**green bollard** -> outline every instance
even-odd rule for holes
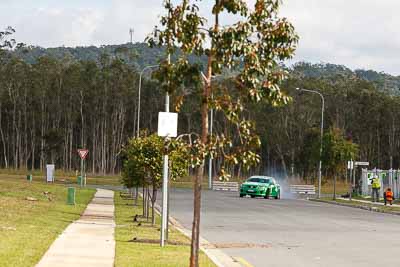
[[[27,180],[30,182],[32,182],[32,174],[28,174],[30,175],[27,175]]]
[[[70,205],[75,205],[75,188],[73,187],[68,187],[67,196],[67,204]]]
[[[77,184],[80,186],[82,186],[83,183],[82,176],[78,176],[77,179]]]

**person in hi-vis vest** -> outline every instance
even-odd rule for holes
[[[379,195],[381,184],[379,177],[376,174],[372,179],[372,201],[375,202],[379,202]]]
[[[384,193],[384,200],[385,206],[386,206],[388,202],[391,206],[392,204],[394,199],[394,195],[391,189],[392,188],[387,188],[387,189]]]

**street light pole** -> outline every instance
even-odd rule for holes
[[[322,170],[322,156],[323,142],[323,138],[324,118],[324,114],[325,102],[324,97],[320,92],[312,90],[296,88],[296,90],[303,91],[311,93],[318,94],[321,98],[322,103],[321,118],[320,138],[320,157],[319,161],[318,180],[318,198],[322,197],[321,196],[321,190]]]
[[[168,234],[169,210],[169,194],[168,189],[169,167],[169,159],[168,155],[164,155],[163,157],[163,161],[162,194],[162,205],[161,218],[160,241],[160,246],[164,248],[166,240],[168,238]],[[170,99],[169,94],[170,93],[166,92],[165,103],[165,112],[169,112],[170,110],[169,105],[170,107]],[[168,65],[169,65],[171,61],[171,57],[169,53],[168,55]],[[165,138],[168,139],[168,137]]]
[[[150,65],[152,66],[148,66],[144,67],[140,73],[139,81],[138,94],[138,105],[137,122],[137,129],[136,136],[139,137],[140,125],[140,111],[141,97],[141,93],[142,77],[145,71],[151,68],[154,68],[160,66],[158,65]]]

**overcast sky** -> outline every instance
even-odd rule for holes
[[[345,65],[353,69],[357,68],[372,69],[386,72],[391,74],[400,75],[400,0],[285,0],[280,14],[289,18],[294,24],[301,38],[296,55],[295,61],[301,61],[333,63]],[[3,28],[9,25],[14,27],[17,32],[15,36],[18,42],[46,47],[67,46],[81,46],[125,43],[129,41],[129,28],[133,27],[135,31],[134,41],[142,41],[158,21],[158,17],[162,12],[162,0],[0,0],[0,26]],[[213,1],[209,0],[203,0],[203,5],[209,9]]]

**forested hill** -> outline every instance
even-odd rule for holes
[[[87,170],[94,173],[115,173],[120,171],[122,162],[119,153],[128,140],[137,133],[138,128],[152,133],[157,131],[158,112],[164,108],[164,93],[156,80],[144,79],[142,83],[139,121],[137,117],[139,108],[138,98],[139,69],[154,64],[165,55],[163,49],[149,49],[144,43],[132,45],[77,48],[57,48],[47,49],[31,47],[14,51],[14,56],[5,57],[6,50],[0,50],[0,139],[0,168],[30,169],[43,168],[48,163],[55,163],[57,168],[70,171],[79,168],[80,161],[76,153],[77,148],[86,147],[90,152],[87,161]],[[319,160],[321,104],[319,96],[298,92],[296,88],[316,89],[324,95],[325,102],[324,125],[324,145],[323,164],[325,174],[331,173],[346,160],[334,153],[332,143],[342,148],[350,141],[359,147],[358,160],[371,162],[371,166],[383,169],[400,168],[400,94],[389,94],[384,91],[398,92],[400,78],[371,71],[353,71],[345,67],[330,64],[318,65],[299,63],[291,68],[291,76],[281,87],[293,99],[288,105],[275,107],[262,103],[246,105],[246,116],[254,121],[262,144],[260,150],[261,164],[250,171],[272,175],[315,177]],[[201,128],[198,90],[188,87],[179,114],[179,133],[199,133]],[[229,134],[229,138],[238,141],[235,129],[229,127],[222,112],[218,110],[215,114],[213,127],[215,131]],[[231,166],[229,172],[234,176],[242,176],[244,169],[240,166]],[[224,163],[223,157],[215,157],[215,171]],[[171,97],[171,103],[178,103],[182,96],[174,93]],[[232,80],[220,78],[221,85],[230,87]],[[345,165],[340,173],[345,177]],[[194,57],[190,60],[203,61]]]
[[[94,46],[82,47],[77,47],[73,48],[69,47],[44,48],[35,46],[30,46],[16,49],[14,53],[29,63],[35,63],[37,59],[43,56],[49,56],[61,60],[67,58],[75,60],[92,61],[99,62],[104,54],[113,57],[121,59],[129,65],[135,66],[137,69],[141,69],[146,66],[157,64],[165,55],[165,50],[162,48],[151,48],[145,43],[137,43],[133,44],[127,43],[128,44],[114,45],[106,45],[99,47]],[[189,59],[193,62],[201,62],[202,60],[193,56]],[[206,62],[205,58],[202,62]]]
[[[128,64],[135,67],[137,69],[141,69],[146,66],[156,64],[165,56],[164,49],[160,48],[149,48],[147,44],[143,43],[138,43],[132,44],[109,45],[98,47],[93,46],[72,48],[68,47],[46,48],[31,46],[18,49],[14,52],[28,63],[35,63],[38,58],[46,55],[54,58],[61,59],[69,58],[73,60],[94,61],[99,61],[103,55],[108,55],[112,57],[117,57],[124,60]],[[378,72],[371,70],[357,70],[353,71],[345,66],[330,64],[321,64],[299,63],[291,68],[293,75],[302,78],[306,77],[313,78],[324,78],[330,80],[334,80],[341,76],[345,78],[357,77],[372,82],[379,89],[387,92],[391,94],[400,94],[400,76],[394,76],[382,72]],[[192,56],[191,61],[196,61],[205,63],[205,59],[199,59]]]
[[[350,79],[356,77],[373,83],[376,87],[376,88],[387,92],[391,94],[400,95],[400,76],[395,76],[382,72],[378,72],[371,70],[364,70],[360,69],[353,71],[345,66],[332,64],[319,64],[303,63],[299,63],[293,66],[292,76],[293,75],[299,78],[323,78],[333,80],[337,79],[340,76],[346,79]]]

